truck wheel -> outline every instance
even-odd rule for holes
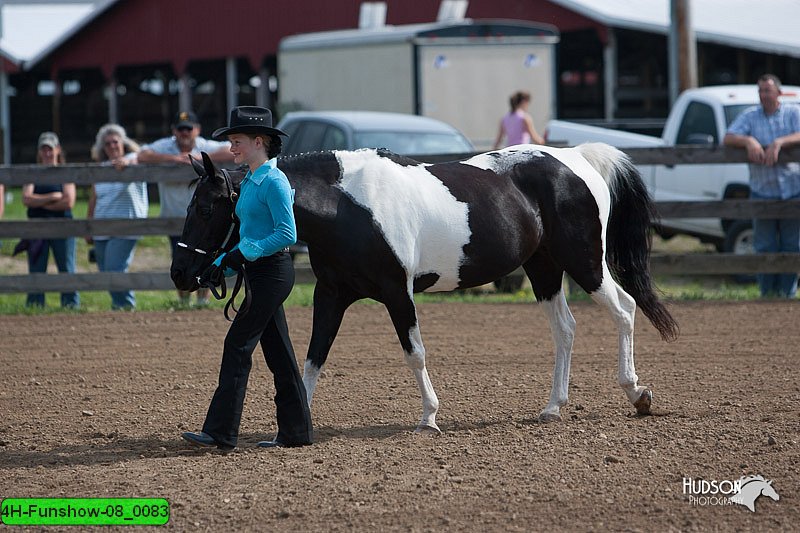
[[[722,251],[727,253],[742,254],[755,254],[753,244],[753,233],[752,222],[749,220],[739,220],[732,223],[726,233]],[[738,283],[753,283],[756,279],[754,275],[746,274],[734,275],[734,280]]]

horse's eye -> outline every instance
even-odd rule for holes
[[[202,218],[206,219],[210,218],[212,214],[212,210],[211,207],[199,207],[199,212]]]

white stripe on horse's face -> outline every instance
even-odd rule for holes
[[[457,201],[444,184],[422,165],[410,167],[400,165],[370,149],[363,149],[352,152],[338,150],[335,154],[342,170],[341,189],[358,204],[369,211],[405,270],[413,277],[428,273],[439,274],[439,280],[426,291],[448,291],[457,288],[459,280],[459,268],[463,260],[463,249],[470,239],[467,203]]]

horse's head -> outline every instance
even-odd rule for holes
[[[761,488],[761,494],[770,498],[775,501],[779,501],[780,497],[779,495],[772,485],[772,480],[767,481]]]
[[[173,282],[178,290],[193,291],[199,288],[198,277],[213,261],[221,253],[230,249],[239,240],[238,223],[234,213],[239,183],[242,177],[241,172],[217,169],[207,154],[202,152],[203,164],[192,158],[192,164],[199,177],[193,197],[187,209],[187,214],[181,238],[175,251],[170,271]]]

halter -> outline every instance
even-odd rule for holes
[[[229,316],[229,309],[233,309],[237,316],[246,314],[249,309],[251,301],[251,291],[249,279],[245,271],[245,266],[243,265],[237,274],[237,278],[230,298],[224,308],[224,316],[229,321],[233,321]],[[224,180],[228,194],[227,197],[232,204],[231,221],[228,231],[221,245],[211,254],[212,262],[222,253],[226,251],[227,246],[234,231],[237,221],[235,213],[235,208],[238,195],[234,190],[233,183],[228,170],[224,168],[220,170]],[[225,277],[222,278],[221,287],[221,292],[217,292],[216,288],[213,284],[205,286],[201,281],[201,276],[197,276],[198,284],[208,287],[217,300],[225,299],[227,292]],[[198,247],[194,247],[180,241],[177,246],[202,255],[210,255],[207,251]],[[237,309],[234,304],[234,300],[244,282],[245,288],[245,298],[241,306]]]
[[[235,208],[237,197],[238,196],[233,187],[232,180],[227,169],[220,169],[228,192],[227,198],[230,200],[233,207],[231,214],[231,223],[225,238],[220,246],[212,253],[212,261],[216,259],[225,249],[233,233],[237,221],[235,213]],[[179,240],[177,246],[202,255],[208,255],[207,251],[203,249],[189,245]]]

